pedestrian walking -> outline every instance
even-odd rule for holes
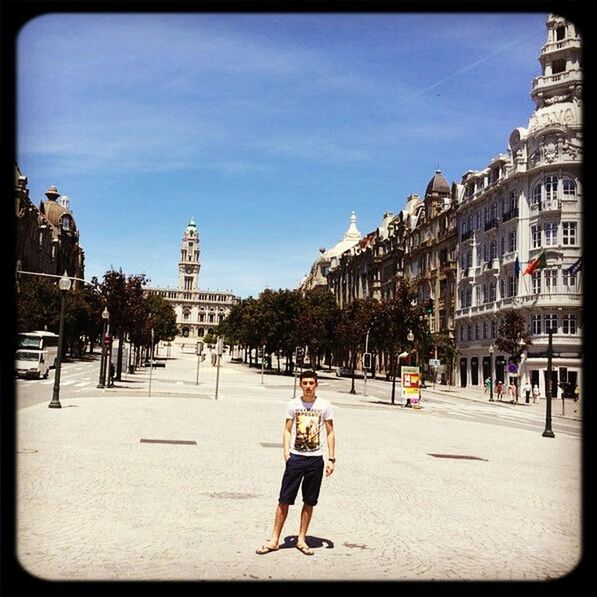
[[[528,381],[527,381],[524,387],[523,386],[523,390],[525,394],[525,403],[530,403],[530,398],[532,390],[532,387]]]
[[[539,386],[536,384],[534,384],[532,392],[533,398],[533,403],[537,403],[536,402],[539,397],[540,393]]]
[[[511,399],[512,404],[513,404],[518,401],[515,382],[512,380],[510,380],[508,388],[508,394]]]
[[[255,551],[258,555],[266,554],[279,549],[279,542],[282,529],[287,517],[289,506],[294,504],[300,486],[302,485],[302,493],[303,505],[300,518],[300,524],[296,547],[302,554],[310,556],[315,552],[307,545],[306,538],[314,507],[318,501],[324,469],[327,477],[333,473],[335,466],[335,437],[331,404],[327,400],[317,397],[316,392],[318,383],[316,373],[311,370],[301,372],[299,385],[302,391],[302,397],[289,400],[283,434],[283,453],[286,464],[276,510],[271,538]],[[325,427],[328,459],[325,464],[323,455],[323,431]]]
[[[580,389],[578,384],[576,384],[574,391],[574,399],[576,403],[579,399],[580,393]]]
[[[503,382],[499,379],[496,384],[496,390],[497,400],[501,401],[502,400],[503,390]]]
[[[484,394],[491,393],[490,391],[492,383],[492,380],[490,376],[486,378],[484,383],[485,387],[484,388]]]

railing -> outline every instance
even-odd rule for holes
[[[552,75],[540,76],[536,78],[533,82],[533,89],[543,87],[559,81],[578,80],[582,80],[582,73],[580,69],[576,69]]]
[[[493,218],[489,221],[485,222],[484,226],[484,230],[487,231],[497,227],[497,218]]]
[[[519,217],[519,211],[518,207],[515,208],[507,212],[503,212],[502,217],[502,222],[505,222],[510,220],[515,217]]]

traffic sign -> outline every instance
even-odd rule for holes
[[[440,359],[429,359],[429,366],[435,367],[439,367],[441,364],[441,363]]]

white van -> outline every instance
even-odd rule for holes
[[[17,377],[27,377],[48,378],[49,370],[51,365],[48,351],[43,350],[23,349],[16,350],[16,373]]]

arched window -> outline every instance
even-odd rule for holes
[[[533,190],[532,201],[532,205],[535,206],[540,205],[541,201],[542,189],[542,187],[541,183],[537,183],[534,187]]]
[[[545,200],[549,201],[557,198],[557,184],[558,180],[556,175],[551,175],[545,177]]]
[[[572,199],[576,197],[576,183],[572,178],[568,177],[564,177],[562,180],[562,187],[563,197],[566,199]]]

